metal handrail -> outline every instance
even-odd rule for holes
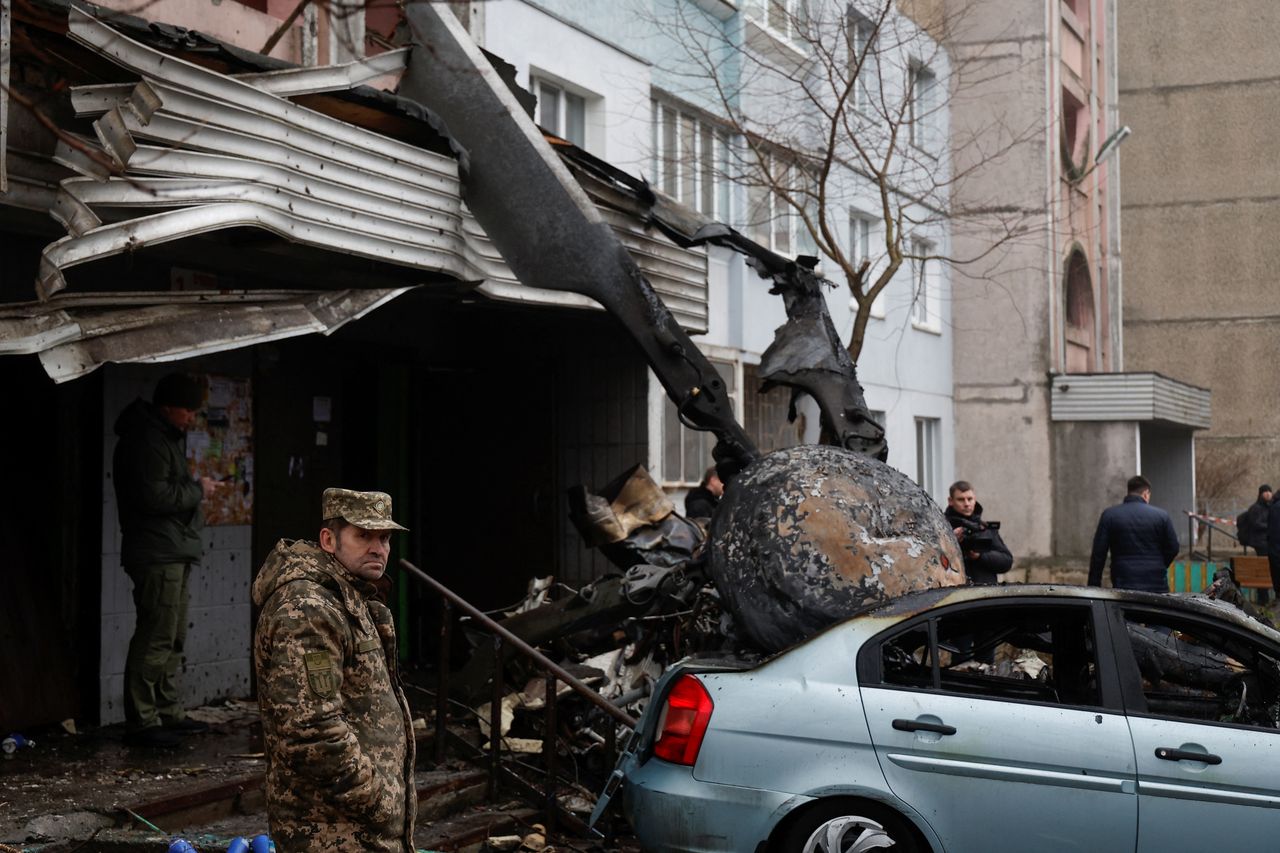
[[[500,767],[501,711],[504,685],[502,660],[505,646],[509,645],[546,672],[546,730],[543,749],[547,776],[547,787],[545,794],[548,828],[552,828],[559,808],[555,795],[556,764],[555,759],[556,698],[558,682],[562,682],[617,722],[634,730],[637,724],[636,720],[519,637],[406,559],[398,561],[402,568],[426,584],[441,596],[442,604],[440,666],[435,715],[436,733],[434,748],[437,763],[443,762],[448,711],[448,683],[450,628],[450,607],[457,607],[493,635],[495,666],[490,707],[489,772],[489,799],[495,800]],[[606,741],[610,767],[615,749],[616,729],[610,725]]]
[[[1207,538],[1205,560],[1212,561],[1213,533],[1216,531],[1234,541],[1241,547],[1245,547],[1240,541],[1238,535],[1219,525],[1217,518],[1184,510],[1184,514],[1188,516],[1188,553],[1190,557],[1195,558],[1195,527],[1197,522],[1204,525],[1209,531]]]

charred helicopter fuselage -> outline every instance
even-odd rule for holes
[[[581,293],[600,303],[634,339],[688,427],[711,431],[718,437],[713,454],[727,490],[726,506],[712,522],[711,573],[726,605],[752,642],[768,652],[907,589],[963,583],[962,560],[953,536],[925,492],[886,464],[883,429],[870,417],[854,365],[830,321],[815,258],[784,259],[722,224],[698,221],[687,211],[676,211],[641,184],[641,193],[651,201],[650,221],[678,243],[720,245],[738,251],[784,301],[788,318],[763,356],[762,373],[766,385],[784,385],[812,397],[820,408],[824,441],[833,447],[785,451],[763,457],[734,417],[727,387],[671,314],[500,75],[447,8],[436,4],[409,4],[405,12],[416,43],[399,94],[429,106],[443,118],[458,145],[463,192],[468,205],[519,279],[528,286]],[[772,631],[768,624],[793,624],[793,630]]]

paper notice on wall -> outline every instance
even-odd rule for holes
[[[233,394],[232,383],[224,379],[210,377],[208,391],[208,407],[224,409],[230,404]]]
[[[313,421],[320,423],[328,423],[331,419],[331,398],[326,396],[315,396],[313,399]]]
[[[186,446],[188,459],[195,463],[197,470],[207,456],[211,438],[207,432],[198,430],[193,430],[187,433]]]
[[[253,483],[253,444],[251,384],[248,379],[218,375],[205,375],[204,379],[206,390],[205,401],[198,412],[196,423],[187,436],[187,455],[195,474],[218,481],[220,485],[204,504],[205,523],[209,525],[239,525],[252,523]]]

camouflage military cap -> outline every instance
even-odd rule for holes
[[[328,488],[323,492],[322,505],[322,521],[340,518],[360,528],[372,530],[408,530],[391,519],[392,501],[390,496],[384,492],[359,491],[337,488]]]

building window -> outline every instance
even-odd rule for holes
[[[911,143],[918,148],[928,150],[933,147],[933,126],[937,107],[938,85],[936,76],[933,71],[923,64],[913,63],[910,68],[910,90],[908,104],[908,125]]]
[[[751,16],[779,36],[789,40],[802,39],[808,27],[810,0],[748,0],[746,7]]]
[[[916,482],[931,496],[937,497],[937,486],[941,478],[940,464],[941,456],[941,420],[936,418],[916,417],[915,421],[916,441]]]
[[[848,36],[851,54],[849,60],[850,70],[857,69],[857,75],[854,84],[853,96],[855,109],[870,116],[874,111],[875,99],[880,91],[878,58],[874,51],[875,25],[851,9],[849,13]]]
[[[1064,169],[1068,180],[1073,182],[1078,181],[1085,175],[1089,167],[1090,128],[1091,122],[1088,109],[1083,102],[1064,86],[1062,92],[1061,150]]]
[[[539,124],[543,129],[580,147],[586,147],[586,98],[581,95],[570,92],[558,85],[539,80],[536,84],[538,101],[538,116]]]
[[[663,436],[663,479],[665,484],[675,486],[690,486],[699,484],[706,469],[713,464],[712,449],[716,441],[715,435],[708,431],[691,429],[681,424],[675,404],[668,399],[664,407]],[[728,393],[736,417],[741,418],[741,407],[739,399],[737,380],[737,367],[735,362],[711,359],[710,362],[719,375]]]
[[[723,129],[667,104],[654,101],[652,107],[654,154],[653,170],[656,184],[666,194],[704,214],[722,221],[730,219],[728,183],[725,179],[725,166],[728,160],[728,135]]]
[[[1067,373],[1087,373],[1094,369],[1093,349],[1095,330],[1095,317],[1093,287],[1091,281],[1088,260],[1083,252],[1077,247],[1069,257],[1066,270],[1065,307],[1065,367]]]
[[[868,264],[863,280],[864,289],[869,289],[875,280],[874,265],[871,252],[871,238],[874,231],[875,220],[858,212],[850,212],[850,248],[849,257],[852,267],[856,270],[860,268],[864,262]],[[874,298],[870,311],[870,317],[881,319],[885,317],[884,294],[883,290]]]
[[[792,202],[797,202],[805,208],[811,222],[816,222],[817,176],[808,169],[777,156],[762,154],[759,172],[754,176],[747,189],[748,211],[747,232],[752,239],[781,255],[803,254],[816,255],[816,241]],[[788,201],[780,191],[784,189],[793,201]]]
[[[933,257],[933,245],[927,241],[914,238],[911,242],[912,256],[910,262],[912,281],[912,298],[911,321],[914,328],[935,333],[941,333],[939,261]]]

